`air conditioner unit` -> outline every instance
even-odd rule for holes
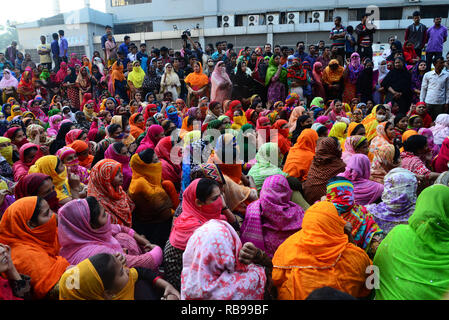
[[[324,23],[325,19],[325,11],[312,11],[310,16],[309,17],[309,22],[312,23]]]
[[[409,0],[410,3],[415,3],[420,2],[420,0]]]
[[[259,25],[259,15],[249,15],[248,18],[248,26],[255,26]]]
[[[266,17],[266,21],[267,25],[278,25],[279,23],[279,14],[267,14]]]
[[[287,15],[287,24],[298,24],[299,22],[299,12],[287,12],[286,17]]]
[[[234,27],[235,23],[235,19],[234,15],[223,15],[222,18],[222,26],[223,28],[230,27]]]

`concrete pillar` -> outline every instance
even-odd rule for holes
[[[275,45],[273,42],[273,34],[272,32],[268,32],[267,35],[267,42],[265,42],[271,44],[273,49],[274,49],[274,45]]]

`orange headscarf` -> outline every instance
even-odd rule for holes
[[[123,72],[124,68],[124,67],[121,63],[119,67],[116,62],[113,63],[112,68],[111,77],[112,85],[115,92],[115,80],[121,81],[125,80],[125,76]]]
[[[71,144],[68,146],[73,149],[79,154],[89,149],[89,145],[84,141],[80,140],[76,140]],[[81,158],[78,154],[78,158],[80,166],[84,167],[88,169],[89,169],[93,161],[94,157],[94,156],[90,154],[86,157]]]
[[[318,138],[318,135],[316,131],[312,129],[304,129],[298,138],[296,143],[290,150],[285,163],[283,171],[287,173],[290,176],[295,177],[303,181],[306,180],[308,172],[312,163],[313,158],[315,155],[315,151]]]
[[[145,122],[142,122],[138,124],[135,123],[135,118],[136,120],[137,116],[141,115],[140,113],[136,113],[132,115],[129,120],[130,128],[130,132],[132,136],[136,139],[145,131]]]
[[[272,142],[274,142],[278,144],[280,151],[283,155],[287,154],[291,148],[291,141],[288,139],[289,135],[289,128],[282,129],[283,126],[287,124],[288,125],[287,121],[283,119],[280,119],[275,122],[272,128],[276,130],[277,130],[277,134]]]
[[[340,81],[342,77],[344,72],[344,68],[343,67],[339,65],[338,60],[334,59],[330,61],[328,66],[324,69],[322,78],[323,82],[324,82],[330,85]],[[338,65],[338,67],[335,71],[330,68],[331,65]]]
[[[201,88],[209,84],[209,78],[203,73],[203,69],[201,63],[197,62],[199,64],[200,70],[198,73],[194,72],[190,73],[184,80],[186,84],[193,88]]]
[[[27,275],[31,277],[31,284],[34,294],[34,298],[39,299],[44,298],[51,289],[56,285],[68,266],[70,265],[66,259],[58,255],[60,247],[58,239],[57,228],[57,222],[55,214],[48,222],[31,230],[27,223],[32,217],[37,204],[37,197],[26,197],[18,200],[11,205],[5,212],[0,223],[0,243],[7,245],[11,247],[11,257],[16,268],[19,273]]]
[[[408,130],[404,132],[402,136],[402,143],[404,144],[407,139],[412,136],[417,135],[419,134],[414,130]],[[400,150],[400,152],[404,152],[404,149],[403,146]]]
[[[323,201],[315,204],[307,210],[304,216],[301,230],[290,237],[278,248],[273,257],[273,284],[278,288],[278,300],[304,300],[313,290],[327,286],[345,292],[355,297],[365,297],[371,292],[365,288],[366,268],[373,263],[364,251],[348,241],[348,237],[344,232],[345,221],[340,217],[336,208],[331,202]]]

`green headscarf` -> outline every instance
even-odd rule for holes
[[[410,225],[400,225],[393,228],[379,246],[373,264],[379,267],[380,289],[376,290],[376,300],[439,300],[449,291],[449,187],[442,185],[433,185],[422,192],[417,199],[415,211],[408,221]]]
[[[281,154],[279,151],[278,144],[270,142],[263,144],[259,150],[256,155],[256,164],[252,167],[248,173],[248,175],[252,176],[255,182],[258,192],[260,192],[265,179],[270,176],[280,174],[287,176],[278,166],[282,161],[278,158]],[[274,160],[278,160],[278,164],[273,163]]]
[[[270,59],[266,74],[265,85],[268,87],[273,76],[277,73],[278,67],[275,63],[274,60],[274,54]],[[279,77],[279,81],[284,84],[287,84],[287,69],[286,69],[282,67],[282,69]]]
[[[45,80],[45,81],[49,78],[50,78],[51,75],[50,75],[49,71],[44,69],[41,73],[39,79],[41,80]]]
[[[217,119],[218,120],[213,120],[208,123],[207,129],[217,129],[221,126],[222,122],[223,121],[221,121]]]
[[[48,112],[48,117],[50,117],[54,115],[62,113],[61,112],[61,110],[57,109],[53,109]]]
[[[310,105],[310,109],[313,106],[318,106],[316,107],[323,108],[324,110],[325,106],[324,101],[322,97],[316,97],[311,101]]]

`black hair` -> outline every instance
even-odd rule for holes
[[[394,126],[394,124],[389,121],[385,124],[385,133],[386,131],[390,126]]]
[[[59,35],[64,36],[64,30],[60,30],[58,31]]]
[[[439,60],[442,60],[444,62],[445,60],[443,56],[437,56],[439,57],[435,57],[433,60],[433,64],[435,65]]]
[[[337,16],[333,19],[335,20],[339,20],[340,21],[343,19],[339,16]]]
[[[120,154],[121,149],[126,146],[125,145],[125,144],[121,142],[117,142],[112,145],[114,150],[119,154]]]
[[[212,193],[215,187],[219,187],[219,185],[217,181],[210,179],[206,178],[202,178],[198,183],[196,190],[196,193],[197,199],[204,203]]]
[[[139,153],[138,154],[140,158],[143,162],[147,164],[151,164],[153,161],[154,154],[155,152],[153,149],[149,148],[142,151]]]
[[[289,50],[289,47],[285,46],[284,46],[282,47],[281,48],[281,52],[285,50]]]
[[[420,16],[420,12],[418,11],[414,11],[412,15],[413,17]]]
[[[356,298],[346,293],[330,287],[324,287],[313,290],[306,299],[307,300],[357,300]]]
[[[25,133],[23,129],[21,128],[17,130],[12,134],[11,139],[12,140],[14,140],[18,133],[21,131],[24,133]]]
[[[296,47],[298,47],[299,44],[302,43],[304,44],[304,41],[299,41],[296,43]]]
[[[351,26],[347,26],[347,28],[346,28],[349,33],[352,33],[354,30],[355,29]]]
[[[290,176],[291,177],[287,177],[287,181],[289,185],[293,192],[294,191],[302,191],[302,186],[300,180],[298,178]]]
[[[234,48],[234,45],[232,43],[228,43],[227,45],[227,49],[230,50]]]
[[[52,36],[54,40],[57,40],[58,38],[58,33],[53,33]]]
[[[94,227],[98,227],[98,218],[100,214],[101,210],[100,205],[96,198],[92,196],[88,196],[86,199],[87,202],[89,207],[90,215],[90,224]]]
[[[407,117],[406,114],[402,113],[399,113],[395,116],[394,121],[394,125],[397,126],[397,125],[400,121],[401,120],[406,117]]]
[[[27,157],[32,150],[36,150],[37,152],[38,148],[39,147],[30,147],[32,148],[27,148],[24,152],[24,157]]]
[[[376,112],[377,114],[377,111],[381,110],[385,110],[383,111],[387,112],[387,108],[383,105],[379,105],[376,110]]]
[[[325,49],[329,49],[330,51],[330,47],[329,46],[325,46],[323,49],[324,52]]]
[[[127,40],[130,39],[130,36],[125,36],[124,39],[125,42]]]
[[[363,127],[365,126],[363,124],[359,124],[352,130],[354,131],[352,131],[350,136],[354,136],[358,134],[356,133]]]
[[[420,149],[424,148],[427,144],[427,139],[425,136],[419,135],[414,135],[410,137],[404,142],[404,150],[408,152],[411,152],[415,154]]]
[[[325,135],[323,134],[327,133],[328,129],[324,126],[320,126],[317,131],[318,136]]]
[[[400,155],[400,150],[397,146],[393,146],[395,147],[395,153],[393,158],[393,162],[395,163],[398,162]]]
[[[141,43],[140,46],[141,48],[145,46],[146,48],[146,44],[145,43]]]
[[[237,53],[233,52],[232,52],[230,56],[231,57],[238,57]]]
[[[108,126],[108,130],[107,130],[109,135],[111,136],[112,135],[120,128],[121,128],[121,126],[117,124],[113,123],[115,124],[112,124]]]
[[[42,200],[42,198],[41,197],[37,197],[37,200],[35,208],[33,212],[33,214],[31,218],[29,220],[35,224],[39,223],[38,222],[38,216],[40,212],[40,208]]]
[[[88,258],[94,267],[100,278],[103,284],[104,290],[111,290],[116,276],[115,271],[113,267],[114,257],[112,254],[106,253],[101,253]]]
[[[222,42],[222,41],[217,41],[215,45],[218,49],[219,44],[220,46]]]

